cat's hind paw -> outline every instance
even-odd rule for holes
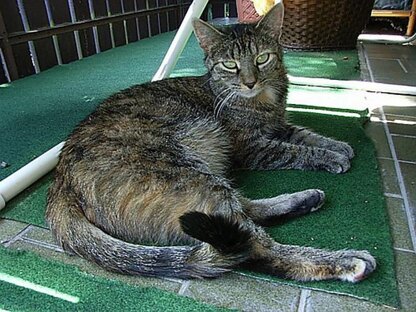
[[[343,265],[343,269],[341,273],[338,277],[341,280],[350,282],[355,283],[360,281],[366,278],[369,274],[375,270],[376,266],[376,261],[374,257],[370,253],[366,251],[349,251],[345,254],[344,259],[348,261]]]
[[[292,194],[294,197],[293,203],[295,203],[292,208],[288,215],[290,217],[298,216],[306,214],[310,212],[316,211],[324,205],[325,201],[325,194],[322,190],[316,189],[309,189],[304,191]]]
[[[319,209],[324,205],[325,201],[325,194],[322,190],[317,189],[313,190],[310,190],[314,192],[313,197],[312,195],[309,199],[309,205],[312,207],[310,211],[311,212],[317,211]]]

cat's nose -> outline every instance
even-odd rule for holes
[[[257,81],[251,81],[243,83],[250,89],[251,89],[255,86],[256,82]]]

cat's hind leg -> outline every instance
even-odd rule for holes
[[[308,247],[285,245],[275,242],[261,227],[253,225],[252,233],[255,233],[256,237],[253,241],[252,253],[249,261],[245,263],[245,267],[253,270],[286,278],[302,281],[307,281],[330,280],[334,279],[351,282],[357,282],[367,277],[376,267],[376,262],[373,256],[367,251],[346,250],[334,251],[330,251]]]
[[[309,189],[304,191],[288,194],[279,195],[277,197],[253,200],[244,199],[243,209],[246,214],[257,224],[265,226],[269,226],[277,223],[285,219],[300,216],[318,210],[324,204],[325,196],[323,191],[316,189]]]

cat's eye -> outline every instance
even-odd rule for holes
[[[233,70],[237,68],[237,63],[234,61],[226,61],[222,62],[222,64],[225,68]]]
[[[257,65],[261,65],[267,63],[269,59],[270,55],[269,53],[265,53],[260,55],[256,58],[256,63]]]

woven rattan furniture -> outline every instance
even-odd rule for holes
[[[237,10],[238,18],[239,22],[245,23],[249,23],[256,22],[260,17],[257,13],[251,0],[237,0],[236,4],[237,6]]]
[[[348,49],[355,48],[358,36],[363,29],[366,23],[370,18],[374,0],[283,0],[285,8],[285,13],[281,43],[285,48],[295,50],[329,50]],[[237,0],[237,5],[240,22],[251,22],[256,20],[260,17],[256,14],[250,17],[249,14],[254,8],[251,0]]]

